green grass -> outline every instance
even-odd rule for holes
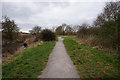
[[[42,70],[44,69],[48,59],[48,57],[52,50],[55,44],[55,42],[45,42],[41,45],[38,45],[37,47],[25,49],[22,53],[14,55],[14,57],[3,62],[2,66],[2,70],[3,78],[37,78],[38,76],[39,75],[40,75]]]
[[[78,44],[75,40],[75,37],[64,37],[64,41],[63,41],[65,45],[66,49],[72,60],[77,69],[80,76],[80,78],[120,78],[118,72],[118,67],[120,67],[118,63],[119,63],[119,61],[117,57],[115,56],[110,56],[106,55],[109,53],[96,49],[92,48],[92,47],[85,44],[80,44],[82,45]]]

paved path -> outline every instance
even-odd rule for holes
[[[65,49],[64,45],[62,41],[63,39],[60,37],[59,37],[57,42],[56,43],[56,44],[51,54],[50,54],[48,62],[46,67],[43,71],[42,75],[39,76],[39,78],[79,78],[79,76],[75,68],[75,67],[72,62]]]

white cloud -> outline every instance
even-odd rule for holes
[[[104,2],[115,1],[117,0],[25,0],[27,1],[23,0],[3,0],[3,2]]]
[[[23,31],[28,32],[28,30],[32,29],[33,26],[37,25],[41,26],[45,28],[51,28],[51,27],[59,25],[63,23],[72,24],[80,24],[84,22],[87,22],[91,24],[96,17],[102,10],[105,4],[105,2],[18,2],[5,2],[5,0],[4,0],[3,4],[3,8],[2,10],[3,16],[6,15],[12,19],[16,20],[15,21],[21,29]],[[19,0],[21,1],[23,0]]]

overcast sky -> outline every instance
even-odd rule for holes
[[[52,28],[54,25],[55,27],[62,24],[63,23],[69,24],[70,25],[74,25],[79,24],[79,25],[86,22],[87,23],[92,24],[92,23],[95,19],[99,13],[101,13],[105,5],[105,0],[97,1],[90,1],[92,2],[84,1],[83,3],[83,0],[74,2],[70,0],[71,1],[66,1],[62,0],[62,2],[58,1],[51,2],[47,1],[45,2],[36,0],[36,1],[31,0],[26,2],[23,1],[25,0],[12,0],[8,2],[8,0],[4,0],[2,3],[2,14],[3,16],[7,15],[11,19],[15,20],[16,24],[17,24],[21,31],[26,32],[27,32],[31,29],[36,25],[41,26],[43,28]]]

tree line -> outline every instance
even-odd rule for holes
[[[97,39],[93,41],[95,42],[97,40],[97,43],[101,45],[103,47],[111,48],[116,49],[118,50],[119,44],[119,37],[120,35],[118,34],[120,31],[119,32],[120,28],[120,1],[115,1],[117,2],[107,2],[105,8],[104,6],[103,12],[99,14],[91,27],[86,26],[88,25],[83,24],[81,28],[78,30],[77,34],[78,38],[85,38],[87,35],[87,37],[93,35],[91,36],[95,36]]]
[[[56,36],[55,33],[48,29],[44,29],[42,30],[40,26],[35,26],[32,30],[28,31],[31,33],[26,33],[20,32],[20,29],[15,22],[15,21],[10,19],[9,17],[5,16],[4,18],[3,16],[3,21],[1,23],[2,27],[1,28],[2,32],[1,30],[2,34],[2,54],[3,56],[7,56],[8,53],[13,54],[20,48],[25,44],[28,45],[38,41],[52,41],[56,40]]]
[[[89,36],[93,36],[96,38],[93,41],[92,45],[98,45],[96,44],[103,46],[103,47],[107,47],[111,48],[118,49],[120,40],[118,36],[120,36],[120,18],[120,1],[115,1],[117,2],[107,2],[105,8],[104,6],[103,12],[98,15],[96,19],[93,23],[93,25],[90,25],[86,23],[84,23],[80,25],[69,25],[64,23],[59,26],[56,27],[55,31],[49,30],[51,29],[46,29],[42,30],[42,27],[38,26],[33,27],[32,30],[28,31],[30,32],[30,35],[34,35],[36,37],[35,40],[35,41],[42,40],[49,41],[49,40],[54,40],[56,39],[56,35],[76,35],[78,38],[87,40]],[[18,41],[20,38],[20,29],[15,22],[16,21],[9,19],[11,18],[5,17],[4,18],[4,19],[1,24],[2,24],[2,39],[5,41],[10,43],[14,41]],[[52,35],[51,37],[50,34]],[[43,37],[46,36],[48,37]],[[52,37],[52,39],[50,38]],[[50,39],[48,40],[46,39]]]
[[[87,23],[83,23],[80,25],[71,25],[63,24],[57,27],[55,31],[57,35],[75,35],[80,39],[84,39],[84,41],[87,41],[87,39],[90,43],[89,37],[94,38],[91,43],[90,45],[97,46],[101,46],[101,48],[108,48],[118,50],[120,43],[119,44],[120,38],[119,40],[120,34],[120,30],[119,32],[120,28],[120,1],[115,1],[117,2],[107,2],[102,12],[103,13],[100,13],[94,21],[92,25],[90,25]]]

